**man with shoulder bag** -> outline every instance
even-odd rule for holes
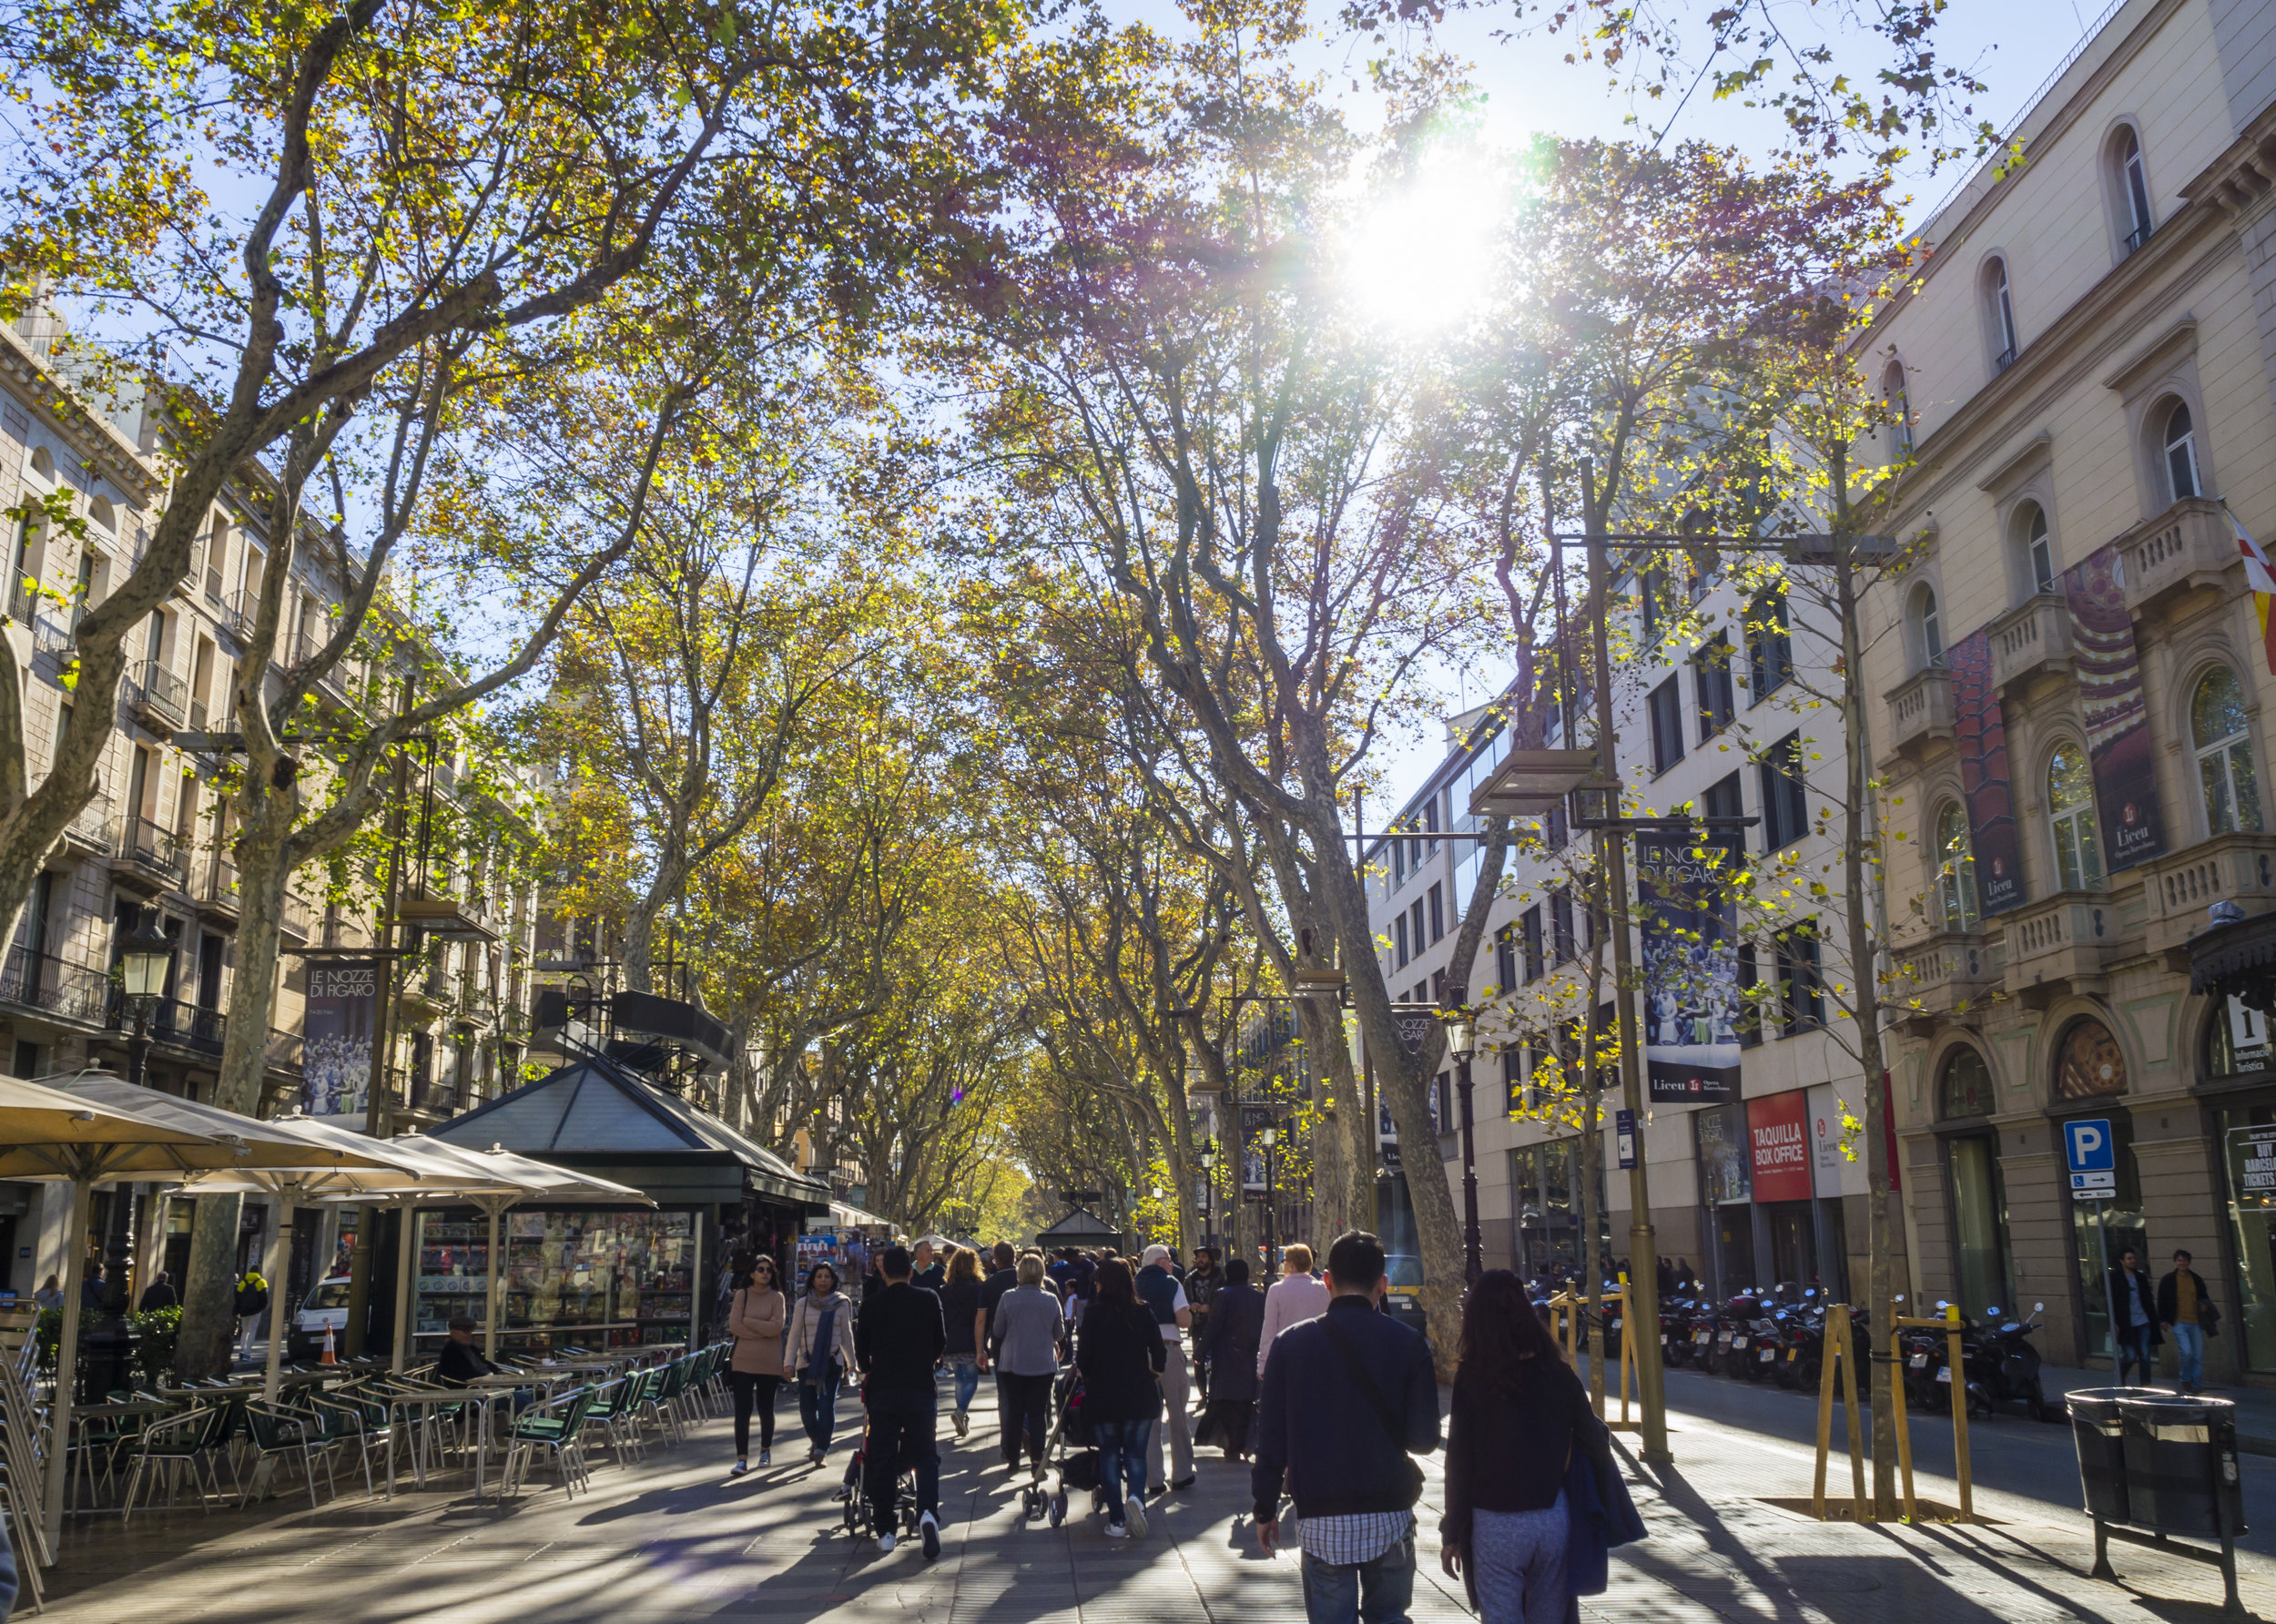
[[[1384,1249],[1376,1235],[1352,1231],[1338,1238],[1329,1251],[1325,1280],[1331,1297],[1325,1315],[1287,1327],[1270,1345],[1254,1422],[1252,1487],[1258,1547],[1272,1554],[1284,1541],[1277,1511],[1284,1477],[1295,1507],[1308,1624],[1405,1624],[1415,1579],[1414,1510],[1424,1479],[1413,1454],[1437,1451],[1441,1438],[1437,1378],[1424,1338],[1379,1311],[1386,1286]]]
[[[2217,1335],[2220,1314],[2202,1278],[2194,1272],[2192,1255],[2185,1249],[2173,1254],[2173,1270],[2160,1280],[2157,1288],[2158,1318],[2176,1346],[2179,1383],[2186,1394],[2201,1392],[2203,1358],[2206,1338]]]

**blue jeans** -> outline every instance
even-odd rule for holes
[[[2150,1342],[2151,1325],[2129,1326],[2120,1341],[2118,1359],[2119,1379],[2121,1385],[2127,1385],[2126,1370],[2130,1365],[2138,1368],[2138,1385],[2149,1385],[2154,1375],[2154,1364]]]
[[[1395,1543],[1373,1561],[1352,1565],[1329,1564],[1305,1553],[1300,1563],[1308,1624],[1407,1624],[1415,1581],[1415,1553],[1412,1535]]]
[[[815,1450],[826,1450],[831,1440],[838,1386],[838,1378],[835,1371],[818,1384],[802,1379],[798,1384],[799,1408],[805,1430]]]
[[[2195,1388],[2202,1385],[2202,1365],[2205,1339],[2203,1328],[2200,1325],[2177,1324],[2170,1327],[2177,1353],[2179,1383],[2185,1387]]]
[[[956,1413],[961,1415],[967,1412],[978,1389],[981,1377],[975,1355],[951,1355],[949,1360],[954,1376]]]
[[[1153,1421],[1150,1418],[1092,1422],[1093,1438],[1100,1456],[1100,1480],[1106,1497],[1110,1523],[1123,1522],[1125,1482],[1130,1495],[1142,1497],[1145,1487],[1146,1446]]]

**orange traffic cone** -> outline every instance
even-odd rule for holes
[[[319,1364],[329,1365],[336,1364],[333,1329],[328,1324],[325,1329],[325,1337]]]

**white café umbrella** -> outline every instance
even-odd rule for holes
[[[288,1268],[294,1203],[410,1203],[423,1199],[462,1200],[525,1188],[484,1170],[465,1165],[462,1158],[434,1154],[430,1142],[375,1140],[321,1119],[292,1114],[274,1119],[275,1123],[316,1145],[340,1154],[384,1158],[387,1167],[345,1175],[311,1170],[289,1174],[221,1173],[185,1181],[186,1193],[259,1193],[281,1196],[281,1219],[271,1249],[272,1290]],[[285,1316],[280,1294],[269,1316],[264,1393],[273,1402],[279,1381]]]

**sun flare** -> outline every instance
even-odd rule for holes
[[[1343,276],[1354,304],[1367,320],[1410,334],[1438,330],[1463,321],[1480,305],[1491,283],[1496,233],[1502,218],[1503,183],[1492,167],[1473,155],[1436,155],[1399,188],[1376,198],[1361,214],[1345,244]]]

